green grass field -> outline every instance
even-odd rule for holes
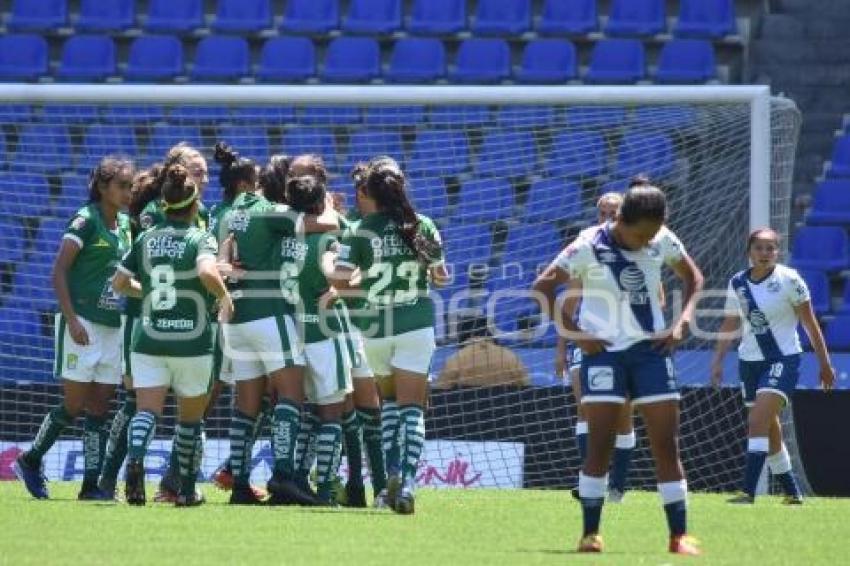
[[[578,555],[573,552],[580,530],[580,508],[567,492],[524,490],[421,490],[418,495],[416,516],[398,516],[389,511],[268,507],[258,508],[227,507],[225,495],[203,484],[209,503],[201,508],[179,509],[159,503],[136,509],[124,504],[80,503],[75,500],[78,483],[50,483],[52,501],[33,501],[18,482],[1,482],[0,487],[0,564],[72,564],[76,566],[100,564],[212,565],[217,564],[328,564],[339,565],[384,564],[396,566],[474,564],[678,564],[696,561],[711,564],[841,564],[850,558],[850,500],[810,499],[801,507],[784,507],[777,498],[762,497],[755,506],[730,506],[722,495],[691,495],[690,524],[692,533],[701,539],[704,558],[675,557],[666,553],[666,526],[656,493],[630,492],[622,505],[606,505],[603,516],[604,555]]]

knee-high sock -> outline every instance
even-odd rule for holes
[[[575,432],[578,452],[581,462],[583,463],[587,454],[587,444],[588,426],[586,421],[579,421],[576,423]]]
[[[183,495],[192,495],[195,491],[195,484],[197,477],[197,472],[195,468],[195,463],[198,458],[196,453],[201,445],[200,440],[202,426],[200,422],[179,422],[175,428],[176,445],[173,447],[173,451],[177,454],[180,479],[180,493]]]
[[[578,485],[583,517],[583,536],[598,534],[607,481],[607,475],[599,477],[585,475],[584,472],[580,472]]]
[[[783,442],[780,451],[767,457],[766,461],[772,474],[779,480],[786,495],[797,497],[802,495],[801,491],[794,475],[789,454],[786,447]]]
[[[130,422],[136,411],[136,399],[134,390],[127,390],[124,402],[112,421],[101,475],[104,481],[114,484],[117,480],[117,476],[127,453],[127,436]]]
[[[106,427],[106,416],[86,415],[84,424],[83,439],[84,461],[84,478],[83,482],[84,486],[96,486],[99,475],[108,437],[108,431]]]
[[[255,419],[237,410],[234,415],[231,421],[230,436],[230,457],[234,480],[234,485],[242,487],[247,486],[249,482],[251,457],[252,451],[251,432],[255,423]]]
[[[330,501],[334,480],[338,471],[342,447],[342,428],[340,423],[331,423],[325,422],[318,428],[317,451],[317,495],[324,501]]]
[[[403,444],[402,459],[402,483],[409,488],[413,487],[418,469],[419,461],[425,444],[425,431],[424,412],[423,408],[417,405],[405,405],[399,409],[401,423]]]
[[[348,464],[348,482],[357,485],[362,485],[363,481],[362,477],[362,460],[363,456],[362,452],[361,437],[362,425],[357,412],[354,410],[342,416],[342,427],[344,446],[346,456]]]
[[[157,418],[155,414],[149,411],[139,411],[132,419],[129,426],[128,443],[128,455],[130,459],[139,460],[143,460],[149,444],[154,435]]]
[[[365,447],[371,478],[374,495],[380,493],[386,486],[386,471],[384,465],[384,453],[382,447],[381,417],[379,408],[359,408],[358,413],[363,424],[363,443]]]
[[[391,398],[386,398],[383,403],[381,416],[382,438],[382,442],[385,459],[386,468],[388,475],[399,475],[401,472],[400,430],[400,421],[399,408],[395,400]]]
[[[746,467],[744,481],[744,491],[752,497],[755,497],[757,487],[765,462],[769,445],[769,441],[767,437],[755,437],[748,440],[748,447],[746,459]]]
[[[624,492],[626,488],[627,478],[636,441],[635,434],[633,430],[630,434],[616,436],[614,456],[609,481],[609,488]]]
[[[45,453],[51,448],[62,432],[73,420],[65,408],[63,403],[54,408],[45,416],[33,442],[31,447],[24,456],[28,463],[35,466],[39,466]]]
[[[687,483],[685,479],[677,481],[658,483],[658,491],[661,497],[667,520],[671,537],[686,534],[687,530]]]
[[[295,473],[299,480],[305,483],[309,481],[310,472],[316,460],[318,435],[321,422],[312,411],[306,410],[302,412],[300,427],[296,440],[295,457]]]
[[[287,399],[282,399],[276,405],[274,414],[275,418],[273,436],[274,434],[274,470],[289,478],[294,478],[294,451],[301,419],[299,406]]]

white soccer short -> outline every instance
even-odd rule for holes
[[[305,384],[305,391],[308,402],[320,405],[325,405],[343,402],[347,394],[353,391],[350,351],[343,336],[312,343],[305,344],[304,349],[307,365]]]
[[[430,327],[381,338],[371,338],[366,340],[365,349],[369,365],[376,376],[391,376],[393,368],[427,375],[429,371],[432,357],[436,347],[434,329]]]
[[[276,317],[269,317],[243,323],[224,325],[224,336],[223,353],[225,357],[230,359],[232,366],[232,379],[237,382],[256,378],[284,368],[305,365],[303,348],[291,316],[285,315]]]
[[[183,357],[173,356],[157,356],[141,353],[131,352],[131,362],[133,369],[133,382],[134,388],[139,389],[157,387],[170,387],[177,396],[186,398],[197,397],[208,393],[210,389],[212,368],[212,355],[192,356]]]
[[[354,358],[352,362],[351,374],[354,379],[359,379],[374,378],[374,373],[369,364],[365,349],[365,341],[360,331],[356,329],[352,328],[349,333],[349,338],[354,350]]]
[[[218,369],[218,375],[213,377],[228,385],[234,385],[232,362],[230,358],[223,353],[223,331],[217,322],[212,322],[211,327],[214,338],[213,361],[213,367]]]
[[[64,315],[56,314],[54,335],[55,343],[54,375],[58,378],[85,383],[93,382],[114,385],[120,384],[122,379],[122,361],[124,332],[123,327],[111,327],[89,321],[81,317],[77,317],[88,334],[89,344],[84,346],[78,345],[71,337]]]

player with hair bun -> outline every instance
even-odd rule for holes
[[[754,504],[757,485],[765,464],[779,480],[785,493],[785,504],[799,504],[803,502],[802,494],[794,476],[789,455],[783,441],[779,413],[790,401],[797,384],[802,350],[797,332],[798,323],[802,324],[808,334],[820,366],[820,382],[825,391],[831,390],[836,378],[822,333],[813,312],[810,294],[805,282],[797,271],[778,262],[780,244],[779,233],[769,228],[761,228],[752,232],[746,245],[751,267],[737,273],[729,281],[726,308],[727,314],[721,326],[712,364],[712,384],[718,388],[722,381],[724,357],[739,329],[741,340],[738,350],[739,372],[744,402],[749,409],[747,455],[742,494],[729,501],[733,503]]]
[[[33,497],[45,500],[49,496],[42,468],[42,459],[64,429],[85,412],[83,438],[85,469],[83,483],[78,496],[79,500],[109,500],[113,494],[101,491],[97,485],[108,434],[106,423],[110,403],[121,380],[122,331],[120,297],[113,292],[111,281],[116,265],[131,243],[129,219],[124,212],[130,201],[134,167],[130,159],[120,156],[107,156],[92,170],[89,181],[89,202],[77,211],[67,226],[53,266],[52,280],[61,312],[56,315],[56,353],[54,372],[63,385],[63,401],[46,415],[30,449],[18,456],[15,463],[15,471]]]

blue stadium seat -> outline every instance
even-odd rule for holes
[[[830,287],[828,278],[825,272],[816,270],[800,270],[799,272],[809,288],[811,296],[811,301],[814,311],[818,316],[827,313],[831,310]]]
[[[458,130],[423,130],[418,132],[411,155],[407,162],[408,170],[411,175],[427,176],[440,175],[452,176],[467,172],[469,168],[469,145],[465,132]]]
[[[49,213],[49,204],[50,192],[48,184],[43,174],[32,172],[18,172],[2,171],[0,175],[0,187],[14,187],[14,191],[6,194],[0,202],[0,213],[8,217],[16,218],[31,217],[38,217]]]
[[[658,83],[699,83],[708,81],[716,78],[715,55],[713,46],[709,41],[690,39],[675,39],[665,43],[659,55],[657,71],[655,78]]]
[[[456,62],[456,69],[453,75],[454,81],[466,83],[492,83],[499,82],[510,77],[511,73],[511,58],[510,49],[506,41],[499,39],[472,38],[463,41],[458,50]]]
[[[404,160],[403,145],[400,133],[395,131],[377,131],[368,129],[355,131],[349,139],[349,153],[342,159],[343,171],[349,171],[358,162],[365,162],[377,155],[388,155],[402,164]]]
[[[476,12],[472,30],[476,35],[519,35],[530,29],[531,19],[531,0],[478,0]]]
[[[49,327],[42,324],[42,314],[37,310],[49,312],[50,308],[31,309],[21,306],[35,304],[32,299],[25,297],[18,297],[16,293],[9,306],[0,309],[0,332],[8,342],[0,355],[0,363],[10,375],[14,375],[16,380],[31,382],[49,382],[53,380],[52,369],[52,361],[53,342]],[[41,281],[39,291],[43,293],[51,292]]]
[[[33,80],[48,73],[48,48],[46,40],[42,36],[21,34],[0,35],[0,80],[8,81],[15,80]]]
[[[55,215],[64,222],[88,200],[88,172],[82,173],[75,171],[69,171],[61,175],[60,180],[61,193],[54,198],[53,207]],[[42,227],[53,220],[47,219],[43,219],[41,225]],[[63,224],[56,229],[60,231],[64,228]],[[53,240],[53,247],[58,240]],[[56,251],[52,249],[45,252]]]
[[[342,37],[331,41],[326,52],[324,69],[321,74],[323,79],[330,82],[367,82],[380,75],[380,49],[376,40],[372,38]]]
[[[824,334],[825,341],[829,350],[835,350],[846,351],[850,350],[850,314],[839,314],[827,324]]]
[[[548,175],[573,178],[599,176],[605,172],[607,160],[606,142],[601,134],[593,131],[563,131],[555,136],[552,142],[550,150],[545,160],[544,168]]]
[[[227,107],[220,105],[179,105],[170,107],[169,121],[181,124],[202,125],[214,122],[218,123],[228,121],[230,116]]]
[[[135,39],[130,46],[128,61],[124,75],[125,79],[132,81],[159,80],[170,80],[183,73],[183,45],[176,36],[165,36],[147,35]]]
[[[91,104],[75,105],[55,104],[45,105],[43,111],[43,120],[45,123],[82,124],[87,124],[100,119],[98,106]]]
[[[827,172],[828,178],[845,178],[850,177],[850,135],[845,135],[836,139],[831,158],[831,165]]]
[[[281,26],[283,30],[302,33],[322,34],[339,28],[339,2],[335,0],[289,0],[286,4],[284,16]]]
[[[234,125],[222,127],[219,131],[219,139],[226,141],[232,145],[244,156],[252,159],[259,164],[263,164],[267,160],[271,153],[268,133],[265,127],[259,126]]]
[[[67,0],[14,0],[7,26],[12,31],[42,31],[53,30],[63,27],[67,24]]]
[[[850,179],[829,179],[819,183],[814,192],[813,206],[806,219],[808,224],[824,224],[829,225],[850,224]]]
[[[84,136],[81,154],[77,169],[84,174],[91,171],[106,154],[123,154],[134,159],[140,154],[135,134],[135,130],[124,125],[114,124],[92,124],[87,130]]]
[[[446,59],[444,46],[441,40],[426,38],[406,38],[400,40],[394,45],[386,78],[392,82],[405,83],[431,82],[446,77]]]
[[[147,152],[150,157],[160,161],[173,146],[180,142],[184,141],[196,148],[204,148],[200,127],[191,125],[157,124],[152,128],[149,147]]]
[[[545,0],[537,27],[537,31],[542,34],[553,35],[584,34],[598,30],[598,24],[596,0]]]
[[[566,123],[573,128],[611,128],[621,126],[626,122],[627,117],[626,108],[617,106],[571,106],[566,109]]]
[[[27,265],[27,269],[18,269],[13,280],[13,294],[21,303],[26,304],[30,313],[34,315],[41,311],[54,311],[56,304],[55,292],[53,290],[51,282],[51,264],[47,261],[37,261]],[[61,234],[51,242],[46,255],[51,259],[55,256],[60,246]],[[40,333],[40,329],[26,337],[27,340],[36,339]]]
[[[533,336],[521,331],[530,326],[532,331],[539,323],[539,303],[528,292],[535,278],[535,272],[527,269],[509,271],[497,277],[491,277],[485,285],[489,296],[488,301],[492,301],[493,309],[488,315],[494,317],[489,320],[490,330],[499,341],[506,344],[519,343],[527,345],[534,340]]]
[[[294,107],[290,106],[255,106],[240,106],[233,109],[231,115],[234,122],[251,124],[262,123],[274,123],[282,125],[288,123],[294,122],[296,118],[296,112]]]
[[[79,17],[75,25],[77,31],[118,31],[133,27],[135,14],[135,0],[81,0]]]
[[[550,128],[562,124],[560,108],[548,105],[504,105],[498,110],[497,117],[497,122],[499,126],[510,128]]]
[[[475,179],[464,182],[461,186],[457,206],[453,213],[450,222],[457,222],[480,223],[506,219],[512,215],[514,201],[513,189],[510,183],[504,178],[492,178],[490,179]]]
[[[150,0],[147,19],[145,23],[145,30],[151,32],[171,32],[176,33],[193,31],[204,26],[203,5],[203,0]]]
[[[643,107],[639,107],[635,110],[633,118],[633,127],[667,128],[673,130],[691,127],[696,124],[698,117],[697,111],[695,107],[691,106],[669,105],[662,108],[657,106]]]
[[[646,133],[638,131],[625,132],[618,148],[613,173],[621,178],[630,178],[639,174],[646,174],[653,178],[664,177],[672,172],[675,160],[674,144],[666,134]]]
[[[283,152],[289,155],[296,155],[310,153],[316,153],[329,160],[338,155],[335,136],[330,128],[321,128],[317,127],[313,128],[299,127],[287,131],[283,134],[282,139]]]
[[[548,221],[532,225],[526,224],[510,225],[504,251],[503,264],[520,264],[534,270],[538,265],[548,265],[564,246],[561,236],[553,223]],[[550,210],[549,220],[555,218],[554,211]]]
[[[488,106],[480,105],[437,105],[430,108],[428,119],[432,126],[445,127],[459,127],[470,128],[479,127],[490,124],[491,118],[490,110]]]
[[[316,73],[316,56],[314,44],[308,37],[279,37],[267,40],[261,51],[259,68],[257,74],[258,78],[265,81],[302,81],[313,77]]]
[[[56,172],[65,169],[71,169],[73,157],[68,130],[63,126],[38,124],[36,125],[26,125],[20,133],[17,150],[14,159],[16,166],[26,171],[40,173]]]
[[[633,83],[643,79],[645,75],[645,58],[644,45],[637,39],[607,39],[598,41],[591,52],[591,59],[588,71],[585,77],[585,81],[595,83]]]
[[[806,226],[798,229],[794,237],[792,251],[792,265],[798,269],[813,269],[829,271],[834,271],[844,269],[850,266],[850,255],[848,255],[848,237],[844,228],[823,226],[813,227]]]
[[[466,0],[414,0],[411,13],[408,29],[411,33],[430,35],[439,35],[456,33],[466,29]]]
[[[23,259],[25,239],[23,226],[19,218],[2,218],[0,221],[0,264],[5,263],[11,263],[15,264]]]
[[[560,178],[546,178],[534,181],[531,185],[528,192],[524,212],[525,221],[529,223],[535,223],[560,219],[574,218],[580,216],[583,212],[581,204],[581,189],[575,182]]]
[[[5,169],[7,164],[7,158],[10,156],[7,153],[6,135],[0,129],[0,169]]]
[[[477,161],[476,170],[479,175],[503,177],[516,177],[530,175],[536,171],[536,146],[533,135],[527,131],[514,131],[494,130],[484,134],[483,140]]]
[[[613,0],[610,10],[608,22],[605,28],[606,34],[613,35],[644,36],[654,35],[665,31],[666,27],[664,0]]]
[[[491,255],[492,231],[489,224],[450,223],[440,230],[442,240],[447,244],[446,251],[446,261],[456,278],[462,279],[464,287],[468,282],[468,264],[485,264],[489,262]]]
[[[735,17],[734,0],[681,0],[678,21],[674,31],[677,36],[716,38],[737,33],[737,25]]]
[[[441,219],[447,216],[448,208],[448,199],[444,181],[441,177],[427,177],[423,178],[408,178],[408,190],[411,199],[417,212],[433,219]],[[443,239],[445,242],[445,235]]]
[[[354,125],[360,123],[361,119],[360,114],[360,108],[355,106],[307,106],[302,109],[300,123],[304,125],[320,125],[333,126]]]
[[[528,83],[561,83],[577,78],[577,64],[575,47],[570,41],[553,39],[538,39],[528,43],[523,51],[521,68],[517,77],[520,81]]]
[[[402,15],[401,0],[351,0],[347,15],[342,26],[345,31],[350,33],[373,34],[388,34],[400,29],[402,25]]]
[[[394,126],[417,126],[423,123],[425,119],[425,110],[424,106],[388,106],[380,105],[368,107],[365,113],[364,119],[364,123],[368,125],[385,127]]]
[[[272,28],[272,12],[270,0],[218,0],[216,15],[212,27],[217,31],[225,33],[231,32],[235,33],[256,32],[267,29]]]
[[[850,314],[850,279],[847,279],[844,284],[843,292],[842,297],[842,303],[838,309],[835,311],[839,313]]]
[[[66,80],[89,81],[97,81],[102,80],[116,73],[116,54],[115,45],[111,38],[101,35],[77,35],[68,39],[63,46],[60,66],[56,75]]]
[[[248,43],[244,38],[224,36],[209,36],[200,40],[198,44],[194,64],[191,75],[195,79],[211,81],[226,80],[233,80],[249,75],[250,53]]]
[[[0,105],[0,121],[12,125],[17,125],[37,121],[41,118],[33,113],[33,108],[28,104],[12,103]]]

